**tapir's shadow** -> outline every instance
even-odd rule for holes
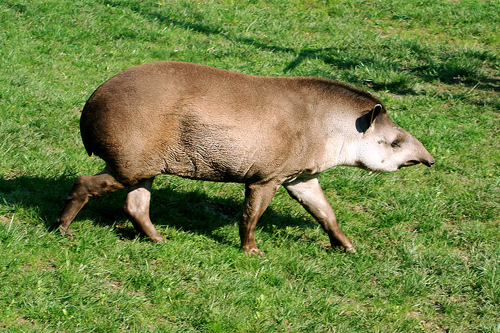
[[[160,230],[162,226],[168,226],[186,232],[204,235],[213,239],[218,242],[234,245],[239,243],[239,237],[229,239],[214,231],[228,225],[235,225],[235,235],[237,235],[237,223],[241,216],[244,197],[242,184],[241,194],[230,198],[215,197],[209,196],[206,192],[198,190],[188,191],[178,191],[167,186],[163,186],[152,190],[150,215],[153,222]],[[34,210],[48,232],[57,230],[56,219],[60,211],[76,177],[70,176],[55,178],[47,178],[35,176],[18,176],[11,178],[4,177],[0,178],[0,207],[2,215],[15,214],[17,209]],[[92,220],[95,225],[114,226],[114,230],[121,239],[133,239],[139,235],[127,220],[123,208],[127,192],[123,190],[90,201],[78,214],[74,221]],[[305,219],[300,217],[294,217],[287,213],[278,213],[269,207],[260,220],[258,226],[263,232],[272,233],[279,229],[288,226],[300,226],[304,228],[318,227],[312,218]],[[7,206],[6,211],[1,206]]]

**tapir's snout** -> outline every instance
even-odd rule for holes
[[[433,166],[435,162],[433,158],[428,159],[430,160],[423,160],[422,163],[428,167],[432,167]]]
[[[424,156],[419,161],[428,167],[432,167],[435,163],[434,159],[431,155],[426,149]]]
[[[413,137],[412,141],[415,146],[415,154],[411,160],[407,162],[404,166],[416,165],[421,163],[428,167],[432,167],[435,163],[435,161],[433,157],[419,140]]]
[[[417,141],[420,149],[420,153],[415,156],[411,159],[402,164],[400,167],[407,167],[420,164],[421,163],[427,166],[428,167],[432,167],[435,163],[434,159],[431,155],[424,147],[419,141]]]

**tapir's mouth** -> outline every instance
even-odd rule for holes
[[[422,163],[428,167],[432,167],[434,164],[434,160],[430,161],[423,161]]]
[[[408,161],[401,165],[400,168],[405,167],[407,167],[420,164],[422,162],[415,160],[411,160],[409,161]]]
[[[424,160],[420,161],[416,160],[410,160],[401,165],[400,167],[407,167],[420,164],[421,163],[427,166],[428,167],[432,167],[433,163],[434,165],[434,160],[430,161]]]

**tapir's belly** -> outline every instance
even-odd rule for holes
[[[167,154],[164,158],[164,166],[161,172],[164,173],[176,175],[183,177],[200,180],[205,180],[227,182],[243,182],[249,176],[249,172],[251,168],[251,164],[245,163],[241,160],[220,152],[214,152],[210,155],[201,148],[203,147],[197,147],[199,151],[179,151]]]

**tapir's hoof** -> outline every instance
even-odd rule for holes
[[[152,242],[160,244],[165,242],[164,238],[162,236],[158,235],[159,236],[150,237],[150,239]]]
[[[327,251],[338,251],[350,253],[356,253],[356,250],[354,246],[352,245],[348,246],[336,245],[334,246],[329,246],[327,249]]]
[[[354,246],[350,246],[348,247],[344,247],[345,252],[352,253],[356,253],[356,250]]]
[[[61,235],[61,236],[71,238],[69,239],[73,239],[73,235],[69,230],[69,228],[66,228],[61,225],[60,227],[59,225],[59,231]]]
[[[265,253],[261,251],[257,248],[245,248],[244,250],[246,255],[252,256],[256,256],[257,255],[263,257],[267,256],[266,255]]]

